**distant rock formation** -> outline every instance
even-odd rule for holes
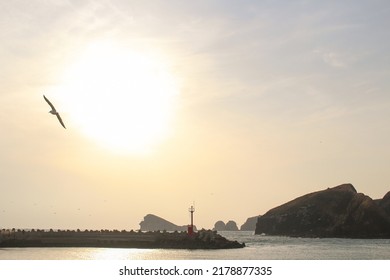
[[[241,225],[240,230],[243,231],[255,231],[256,227],[256,225],[257,221],[260,216],[261,215],[257,215],[259,216],[249,217],[243,225]]]
[[[238,231],[238,229],[237,225],[235,221],[229,220],[226,224],[222,221],[217,221],[214,226],[213,230],[218,231]]]
[[[183,226],[179,226],[172,223],[164,219],[152,214],[149,214],[144,217],[144,220],[140,222],[140,230],[143,231],[159,231],[157,230],[164,231],[187,231],[187,225]],[[196,228],[194,225],[194,230],[196,230]]]
[[[217,221],[214,226],[213,230],[216,231],[224,231],[226,227],[226,224],[222,221]]]
[[[238,227],[235,221],[230,220],[230,222],[229,220],[226,224],[225,231],[238,231]]]
[[[281,235],[305,237],[330,237],[353,238],[390,238],[390,217],[389,213],[390,201],[390,195],[389,193],[381,200],[374,201],[369,197],[361,193],[357,193],[356,189],[350,184],[344,184],[336,187],[304,195],[282,205],[272,209],[258,219],[255,232],[257,234]]]

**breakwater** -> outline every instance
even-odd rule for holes
[[[148,232],[134,231],[103,230],[99,231],[95,230],[76,231],[72,230],[51,230],[47,231],[43,230],[33,230],[29,231],[21,230],[2,230],[0,234],[0,247],[91,247],[114,248],[161,248],[184,249],[220,249],[241,248],[245,247],[245,244],[229,240],[219,235],[216,231],[206,230],[201,230],[190,235],[185,232],[170,232],[152,231]]]

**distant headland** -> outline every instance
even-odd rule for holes
[[[307,194],[272,209],[257,219],[255,234],[279,235],[301,237],[358,238],[390,238],[390,191],[382,199],[374,200],[362,193],[358,193],[352,184],[344,184],[335,187]]]

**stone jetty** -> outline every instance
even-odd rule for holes
[[[118,230],[86,230],[82,231],[78,230],[31,230],[27,231],[23,230],[6,230],[2,229],[0,233],[0,247],[91,247],[114,248],[159,248],[182,249],[220,249],[243,248],[246,244],[228,240],[215,231],[207,230],[201,230],[189,235],[185,232],[148,231],[150,232]]]

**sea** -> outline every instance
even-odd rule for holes
[[[246,247],[238,249],[210,250],[156,249],[132,249],[110,248],[0,248],[0,260],[390,260],[390,239],[358,239],[324,238],[296,238],[281,236],[255,235],[253,232],[247,231],[218,232],[230,240],[235,240],[246,243]]]

